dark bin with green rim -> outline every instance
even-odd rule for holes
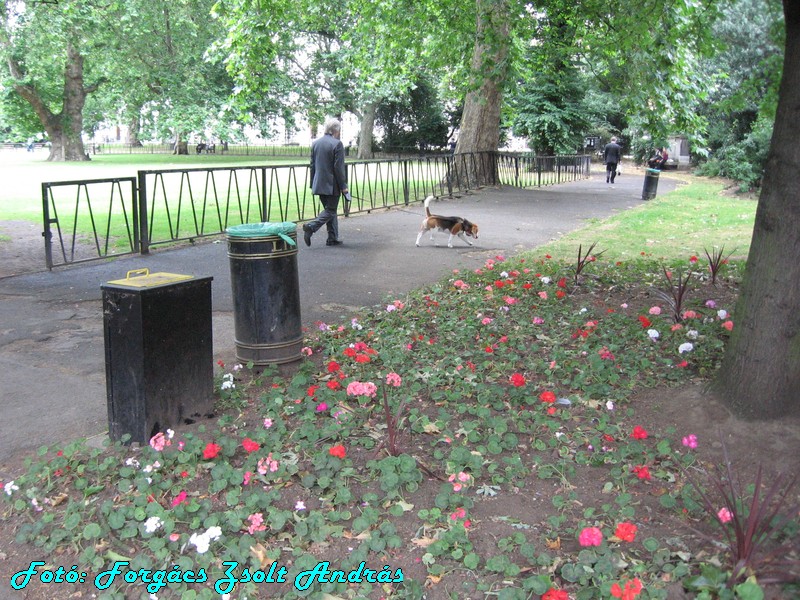
[[[301,323],[296,223],[291,222],[246,224],[230,227],[226,230],[230,268],[234,317],[236,357],[239,361],[256,365],[283,364],[301,359],[301,352],[303,340]]]
[[[657,169],[647,168],[645,173],[645,177],[642,194],[642,200],[650,200],[656,197],[659,177],[661,171]]]
[[[127,435],[129,442],[145,444],[157,433],[179,425],[193,422],[212,413],[214,401],[211,278],[168,273],[150,273],[147,268],[127,272],[126,278],[101,284],[103,312],[109,439],[117,442]]]

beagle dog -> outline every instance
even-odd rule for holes
[[[426,216],[421,225],[416,241],[416,246],[420,246],[420,241],[423,235],[427,231],[431,231],[430,240],[434,241],[434,234],[436,230],[445,231],[449,232],[448,247],[453,248],[453,239],[456,235],[471,246],[474,244],[465,237],[468,236],[478,239],[478,226],[464,218],[452,216],[443,216],[431,214],[429,207],[430,203],[435,197],[429,195],[424,202]]]

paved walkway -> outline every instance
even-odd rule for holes
[[[212,287],[214,359],[234,362],[233,314],[227,245],[224,239],[180,249],[156,251],[150,255],[126,257],[102,263],[78,265],[46,272],[16,276],[0,280],[0,411],[0,478],[12,460],[38,447],[80,437],[104,436],[107,423],[101,284],[124,277],[131,269],[148,268],[151,273],[166,272],[213,278]],[[438,233],[440,246],[432,246],[425,235],[421,248],[413,246],[424,211],[421,204],[339,219],[343,247],[325,247],[323,233],[315,235],[310,249],[300,239],[298,257],[303,326],[312,327],[316,321],[337,322],[347,319],[359,307],[382,304],[389,295],[399,295],[437,280],[454,269],[474,269],[496,255],[508,256],[534,248],[581,227],[589,219],[604,218],[640,204],[644,172],[631,170],[609,186],[598,171],[590,179],[536,190],[488,189],[456,199],[442,198],[431,205],[435,213],[463,215],[480,225],[480,238],[472,248],[456,240],[453,250],[446,247],[446,236]],[[664,175],[659,184],[659,194],[675,188],[676,181]]]

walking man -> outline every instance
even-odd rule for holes
[[[615,181],[618,165],[621,159],[621,146],[617,144],[617,138],[612,136],[610,143],[605,146],[604,151],[604,161],[606,165],[606,182],[613,184]]]
[[[325,224],[327,230],[327,246],[334,246],[343,244],[338,235],[338,219],[337,214],[340,195],[348,193],[347,176],[344,159],[344,147],[341,141],[341,123],[335,119],[329,119],[324,126],[324,135],[313,142],[311,153],[310,174],[312,194],[319,196],[323,209],[316,218],[303,225],[304,239],[306,245],[311,246],[311,236]]]

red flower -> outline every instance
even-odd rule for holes
[[[545,403],[554,403],[556,400],[556,395],[551,391],[545,391],[540,394],[539,397],[540,400]]]
[[[329,448],[329,455],[342,459],[346,458],[346,451],[344,445],[336,445]]]
[[[560,288],[566,288],[566,277],[561,277],[556,285]]]
[[[541,600],[569,600],[568,593],[564,590],[560,590],[553,588],[549,588],[541,598]]]
[[[313,397],[318,389],[319,389],[319,385],[314,384],[316,385],[310,385],[307,390],[307,393],[306,391],[308,397]]]
[[[222,449],[220,445],[213,443],[208,443],[205,448],[203,452],[203,458],[207,460],[213,459],[219,454]]]
[[[340,364],[335,361],[330,361],[327,366],[327,368],[328,372],[332,373],[340,370]]]
[[[171,506],[175,507],[183,503],[187,503],[187,491],[181,491],[172,501]]]
[[[249,453],[251,453],[260,449],[260,444],[249,438],[245,438],[242,443],[243,448]]]
[[[338,381],[334,380],[329,380],[326,384],[327,387],[332,390],[338,390],[342,388],[341,384]]]
[[[357,354],[355,358],[357,363],[368,363],[371,361],[370,357],[366,354]]]
[[[633,468],[634,473],[640,480],[651,480],[651,475],[649,471],[649,467],[642,465],[638,465]]]
[[[622,522],[617,525],[614,535],[623,541],[628,542],[634,542],[636,534],[638,529],[636,525],[628,522]]]
[[[631,581],[626,581],[623,589],[618,583],[614,583],[611,588],[611,593],[613,597],[622,599],[623,600],[634,600],[640,593],[642,589],[642,584],[638,578],[635,578]]]
[[[351,347],[347,347],[343,352],[345,356],[350,357],[354,357],[357,353],[355,349]]]
[[[642,327],[646,329],[651,327],[651,321],[646,317],[642,315],[638,317],[638,319],[642,325]]]
[[[526,383],[526,379],[522,374],[518,373],[514,373],[510,379],[512,385],[516,387],[523,387]]]
[[[647,439],[649,433],[641,426],[636,425],[631,434],[632,439],[640,440]]]
[[[556,295],[557,298],[560,299],[564,298],[566,296],[566,292],[565,292],[562,290],[557,290]]]

